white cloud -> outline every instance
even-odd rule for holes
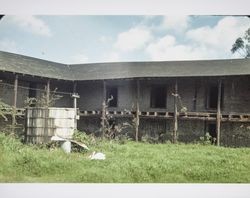
[[[18,53],[17,45],[16,45],[15,41],[11,40],[5,38],[5,39],[0,40],[0,50],[2,51],[6,51],[16,53]]]
[[[115,48],[124,51],[131,51],[140,49],[144,47],[146,43],[148,43],[152,38],[151,32],[145,27],[134,27],[125,32],[120,33],[118,36],[117,40],[114,45]]]
[[[84,53],[81,53],[73,55],[70,59],[70,64],[76,64],[87,63],[89,59]]]
[[[250,24],[250,20],[248,18],[236,17],[225,17],[219,21],[216,26],[212,27],[206,26],[188,31],[186,35],[188,39],[189,39],[197,45],[215,49],[216,50],[222,50],[230,53],[230,48],[231,50],[232,45],[237,38],[243,35],[247,28],[249,28]]]
[[[238,17],[224,17],[213,27],[205,26],[195,29],[188,30],[187,32],[182,32],[182,37],[185,41],[185,43],[178,43],[175,37],[171,35],[166,35],[162,37],[157,39],[149,44],[145,50],[152,60],[182,60],[205,59],[211,59],[234,58],[240,58],[240,56],[236,54],[232,54],[230,50],[235,40],[240,36],[242,36],[250,24],[250,20],[246,18]]]
[[[189,45],[187,45],[177,44],[176,41],[175,37],[171,35],[167,35],[148,45],[146,49],[146,53],[148,53],[151,59],[155,61],[174,60],[184,60],[201,59],[205,59],[213,56],[212,52],[205,48],[197,48],[193,46]]]
[[[176,30],[174,31],[181,32],[187,29],[189,25],[190,19],[190,17],[189,16],[175,15],[172,15],[168,16],[164,16],[163,21],[161,26],[163,27],[161,28]]]
[[[50,37],[52,34],[50,29],[48,25],[41,19],[40,19],[36,16],[23,15],[19,15],[17,16],[9,16],[10,22],[18,26],[24,30],[32,33],[37,35]]]

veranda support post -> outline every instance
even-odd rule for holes
[[[177,108],[178,92],[178,87],[177,78],[175,81],[175,87],[174,91],[175,89],[174,93],[175,91],[174,96],[174,123],[173,138],[173,143],[176,143],[177,141],[177,137],[178,123],[177,116],[178,112]]]
[[[102,109],[102,113],[101,122],[102,132],[102,136],[104,139],[105,131],[105,125],[106,109],[106,81],[103,81],[103,94]]]
[[[221,136],[220,132],[221,133],[220,129],[221,123],[221,92],[222,86],[222,82],[221,78],[218,82],[218,92],[217,107],[217,122],[216,126],[217,140],[217,146],[220,146],[220,134]]]
[[[136,112],[135,127],[135,138],[136,142],[138,141],[139,131],[139,124],[140,120],[139,115],[139,101],[140,87],[139,80],[137,80],[136,83]]]
[[[13,132],[15,132],[14,126],[16,125],[16,113],[17,103],[17,99],[18,83],[18,76],[16,73],[14,83],[14,89],[13,104],[13,109],[12,118],[12,122]]]

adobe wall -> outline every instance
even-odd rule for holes
[[[77,83],[77,92],[80,96],[80,98],[78,101],[78,106],[80,109],[81,110],[90,110],[88,111],[97,110],[101,110],[102,103],[103,97],[103,86],[101,81],[95,81],[91,82],[81,82]]]
[[[102,108],[103,96],[103,81],[93,81],[89,82],[78,82],[77,87],[77,91],[80,96],[80,98],[78,101],[78,105],[81,110],[85,110],[89,111],[96,110],[101,110]],[[114,110],[121,111],[125,109],[130,110],[132,109],[133,104],[135,104],[135,82],[131,81],[123,80],[116,80],[112,81],[107,81],[106,85],[107,87],[116,85],[118,89],[118,104],[117,108],[109,108],[109,110]]]
[[[250,77],[248,76],[243,76],[239,77],[234,77],[226,78],[224,81],[224,103],[223,112],[235,112],[250,113]]]
[[[61,93],[57,93],[56,95],[60,96],[60,99],[56,100],[53,106],[56,107],[62,107],[69,108],[73,108],[73,98],[72,98],[70,93],[73,93],[73,84],[72,82],[62,81],[52,81],[51,84],[51,91],[57,90],[55,91],[59,92],[63,92]]]

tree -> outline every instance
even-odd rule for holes
[[[245,35],[241,38],[242,37],[237,38],[235,42],[232,46],[231,51],[233,53],[238,52],[241,56],[246,58],[250,58],[250,27],[245,33]]]

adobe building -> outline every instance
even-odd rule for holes
[[[103,102],[112,96],[106,112],[113,116],[116,124],[130,122],[136,118],[136,134],[130,129],[124,130],[139,141],[144,136],[159,137],[163,134],[167,140],[173,141],[190,142],[198,140],[207,132],[213,137],[219,140],[219,144],[227,146],[250,146],[250,59],[211,60],[144,62],[133,62],[99,63],[68,65],[1,51],[0,56],[0,98],[6,103],[17,108],[20,115],[19,121],[23,124],[22,117],[24,113],[25,101],[27,97],[34,97],[39,98],[43,94],[51,94],[55,93],[62,96],[59,100],[55,101],[54,107],[73,107],[72,93],[77,93],[80,97],[77,101],[77,107],[79,111],[78,129],[85,132],[99,134],[102,122],[103,110]]]

